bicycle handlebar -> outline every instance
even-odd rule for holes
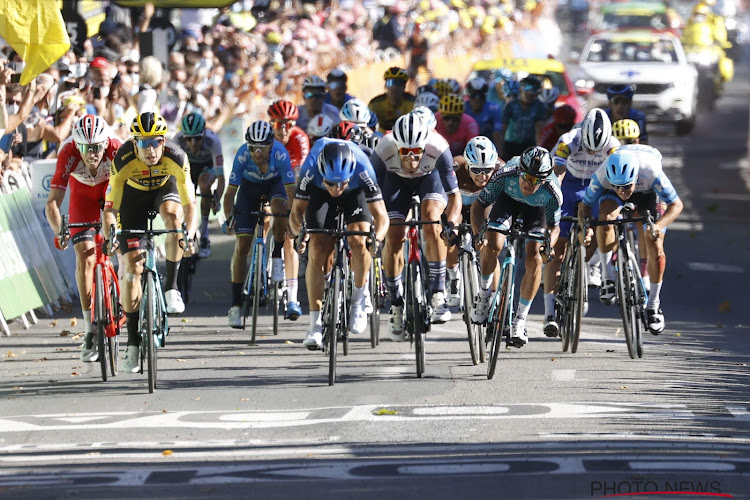
[[[518,238],[541,242],[540,253],[547,255],[547,262],[551,262],[552,258],[551,252],[549,251],[552,247],[551,242],[551,232],[547,229],[541,234],[535,232],[522,230],[517,227],[517,224],[514,223],[511,227],[507,229],[499,227],[492,227],[485,225],[481,234],[482,239],[485,232],[490,231],[501,233],[511,238]]]

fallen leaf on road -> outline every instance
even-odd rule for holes
[[[629,389],[629,387],[627,386],[621,386],[620,389]]]
[[[80,374],[81,373],[73,372],[70,374],[73,376],[79,376]]]
[[[285,340],[284,343],[289,344],[294,344],[295,342],[289,340]]]
[[[611,352],[609,353],[614,352],[616,351],[613,349],[607,349],[606,352]]]
[[[50,327],[52,327],[56,326],[58,322],[57,320],[54,320],[50,322]]]
[[[729,301],[722,301],[718,306],[718,311],[721,313],[725,313],[731,311],[731,306]]]
[[[593,354],[591,353],[583,353],[584,356],[590,356]]]
[[[173,454],[173,451],[171,450],[164,450],[162,453],[163,456],[169,456]]]
[[[70,323],[71,326],[76,326],[78,322],[77,318],[73,317],[75,318],[71,318]]]
[[[398,414],[398,411],[385,408],[382,408],[374,411],[373,412],[374,415],[393,415]]]
[[[192,322],[193,320],[187,318],[183,318],[182,317],[181,322],[186,323]]]
[[[268,351],[269,354],[275,354],[276,351]]]
[[[201,400],[201,397],[197,397],[193,400],[197,401]]]
[[[17,387],[13,387],[12,390],[21,390],[24,388],[20,386],[15,386]]]
[[[6,355],[7,358],[14,358],[18,356],[11,351],[8,351]]]
[[[70,351],[70,349],[68,348],[57,348],[54,350],[59,351]]]
[[[248,398],[241,398],[241,401],[250,401],[250,399]]]
[[[164,409],[163,408],[162,413],[167,413],[167,411],[168,410]]]
[[[557,362],[557,358],[553,358],[555,357],[551,358],[551,361],[555,362],[556,360]]]
[[[245,353],[242,351],[238,351],[239,356],[240,355],[244,355]]]

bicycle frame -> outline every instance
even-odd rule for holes
[[[560,276],[555,295],[556,314],[562,345],[563,352],[567,351],[570,346],[571,353],[576,353],[580,337],[581,320],[587,296],[587,292],[585,260],[585,248],[579,243],[579,235],[581,231],[577,217],[571,216],[563,216],[561,220],[572,224],[568,241],[560,268]],[[588,228],[583,227],[584,234]]]

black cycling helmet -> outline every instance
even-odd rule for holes
[[[610,100],[616,96],[623,96],[630,100],[633,98],[635,91],[634,85],[630,84],[617,84],[619,85],[614,85],[608,88],[606,92],[608,100]]]
[[[546,178],[552,173],[553,169],[550,156],[548,150],[542,147],[535,146],[527,149],[521,155],[519,163],[521,171],[538,178]]]

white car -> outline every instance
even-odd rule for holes
[[[680,40],[670,32],[636,31],[606,32],[595,35],[589,38],[581,55],[580,68],[591,89],[588,102],[588,108],[608,106],[607,88],[619,84],[635,84],[633,107],[645,113],[649,122],[674,123],[678,134],[687,134],[692,130],[696,114],[698,83],[698,74],[696,68],[688,62]]]

